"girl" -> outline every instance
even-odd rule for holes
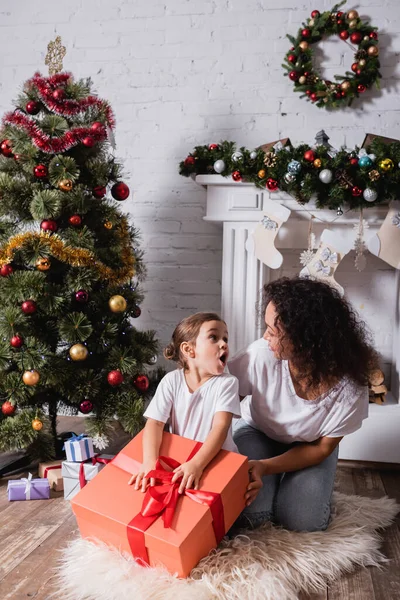
[[[135,488],[145,491],[148,483],[147,473],[155,468],[155,464],[158,457],[165,423],[169,420],[169,429],[171,433],[205,443],[193,458],[176,469],[172,482],[182,477],[179,489],[180,493],[191,487],[198,489],[201,476],[204,469],[221,448],[232,451],[238,451],[232,439],[231,421],[233,416],[240,416],[240,410],[237,378],[224,372],[229,354],[227,325],[216,313],[197,313],[182,320],[175,329],[170,343],[164,351],[165,358],[176,361],[180,368],[167,374],[160,382],[156,392],[144,415],[147,420],[144,430],[143,443],[143,463],[141,471],[132,477],[130,484],[135,482]]]

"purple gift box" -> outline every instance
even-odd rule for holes
[[[50,487],[48,479],[38,478],[32,479],[32,473],[26,478],[22,478],[19,480],[10,480],[8,483],[8,500],[11,501],[33,500],[50,499]]]

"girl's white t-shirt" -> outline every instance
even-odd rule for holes
[[[368,417],[368,388],[358,384],[346,377],[327,392],[314,401],[305,400],[296,394],[291,377],[287,360],[276,359],[266,340],[261,338],[239,353],[229,363],[229,371],[239,379],[239,394],[246,397],[241,404],[241,416],[251,426],[265,433],[268,437],[286,444],[294,442],[312,442],[324,436],[331,437],[340,437],[354,432],[360,428],[363,420]]]
[[[231,412],[235,417],[240,417],[240,404],[238,390],[238,379],[232,375],[227,373],[212,377],[192,393],[189,391],[182,368],[166,374],[160,382],[153,398],[144,414],[144,418],[151,418],[165,423],[169,421],[169,432],[204,443],[211,430],[214,416],[218,411]],[[232,427],[230,427],[227,437],[222,447],[223,449],[237,452],[237,448],[233,441],[232,434]]]

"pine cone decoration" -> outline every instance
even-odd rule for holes
[[[277,161],[277,158],[275,152],[269,152],[265,153],[264,161],[263,161],[265,166],[268,168],[274,167]]]
[[[377,170],[373,170],[369,172],[369,177],[371,181],[376,181],[380,178],[380,174]]]

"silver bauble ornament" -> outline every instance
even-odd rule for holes
[[[157,355],[153,355],[148,361],[149,364],[156,364],[158,359]]]
[[[332,180],[333,175],[331,170],[327,169],[323,169],[319,174],[319,178],[323,184],[329,184]]]
[[[217,173],[222,173],[225,169],[225,163],[222,159],[218,159],[220,160],[215,161],[213,165],[214,171]]]
[[[377,198],[378,195],[376,191],[370,188],[366,188],[363,192],[363,196],[366,201],[369,202],[374,202]]]
[[[289,172],[285,174],[284,177],[285,182],[289,184],[294,182],[296,178],[296,177],[293,173],[289,173]]]
[[[289,173],[292,174],[296,175],[300,173],[301,169],[301,164],[299,161],[293,160],[291,161],[290,161],[287,167]]]
[[[243,153],[239,151],[237,151],[233,153],[231,159],[235,162],[241,161],[243,158]]]
[[[256,151],[252,151],[250,154],[250,159],[254,160],[254,158],[255,160],[257,156],[257,152]]]

